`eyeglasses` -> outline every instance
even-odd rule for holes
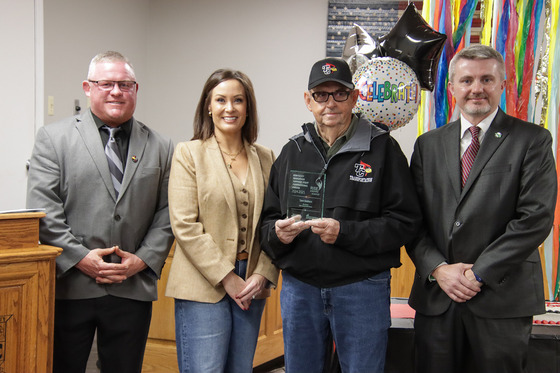
[[[312,96],[315,101],[319,103],[323,103],[328,101],[330,95],[331,96],[333,97],[334,101],[339,102],[343,102],[347,100],[352,91],[346,90],[341,91],[329,92],[319,91],[311,93]]]
[[[132,81],[121,81],[99,80],[96,81],[92,80],[88,80],[89,82],[94,83],[97,85],[100,90],[105,91],[109,91],[113,90],[115,84],[118,84],[119,89],[124,92],[128,92],[133,90],[138,82]]]

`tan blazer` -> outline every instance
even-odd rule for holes
[[[214,303],[222,299],[226,293],[220,282],[234,267],[237,253],[239,229],[234,190],[219,148],[216,139],[213,137],[205,141],[197,140],[178,144],[174,153],[169,184],[169,208],[171,224],[177,243],[165,296],[194,301]],[[248,245],[249,253],[247,276],[256,273],[261,274],[275,285],[279,274],[267,255],[260,250],[258,228],[264,195],[274,157],[273,151],[260,145],[244,143],[248,157],[249,175],[255,187],[255,199],[253,215],[253,239]]]

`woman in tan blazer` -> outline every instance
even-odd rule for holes
[[[178,144],[174,154],[169,184],[169,207],[171,222],[177,245],[165,295],[175,298],[176,343],[180,372],[251,372],[261,318],[270,285],[275,285],[279,274],[266,254],[260,250],[257,228],[270,169],[274,159],[273,151],[255,143],[258,131],[256,101],[252,84],[246,75],[238,71],[221,69],[214,72],[204,86],[195,115],[193,140]]]

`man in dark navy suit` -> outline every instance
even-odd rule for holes
[[[420,136],[415,145],[411,166],[424,217],[424,231],[417,240],[406,248],[417,268],[409,303],[417,311],[415,322],[418,372],[445,372],[512,373],[525,371],[533,315],[545,312],[542,273],[538,247],[550,233],[555,207],[557,185],[551,135],[546,129],[506,115],[498,106],[505,84],[505,66],[501,55],[489,46],[474,45],[461,50],[450,63],[448,88],[455,98],[461,113],[460,119]]]

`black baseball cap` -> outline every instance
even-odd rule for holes
[[[337,82],[350,89],[354,89],[354,86],[352,78],[352,74],[348,65],[347,62],[339,58],[326,58],[315,63],[312,68],[310,73],[308,87],[309,90],[323,83],[332,81]]]

